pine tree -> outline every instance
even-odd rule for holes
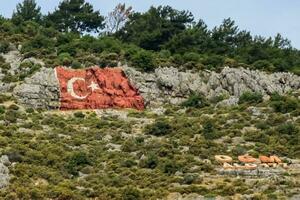
[[[23,2],[18,4],[16,8],[16,12],[15,10],[12,17],[13,22],[16,24],[18,24],[25,21],[33,21],[40,22],[42,14],[41,13],[41,9],[34,0],[24,0]]]
[[[94,11],[93,6],[89,3],[85,2],[85,0],[63,0],[55,11],[47,16],[47,21],[49,22],[58,29],[63,32],[73,32],[77,33],[90,32],[98,32],[104,28],[104,17],[100,15],[100,11]]]

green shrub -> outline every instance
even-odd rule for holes
[[[244,93],[240,96],[239,101],[240,104],[245,103],[253,104],[257,103],[261,103],[263,100],[263,95],[261,93],[255,92],[246,92]]]
[[[8,110],[5,114],[5,115],[4,119],[9,122],[11,123],[15,123],[16,122],[18,117],[18,113],[14,110]]]
[[[125,187],[123,191],[122,198],[124,200],[138,200],[142,199],[141,194],[141,193],[137,188],[130,186],[126,186],[128,187]]]
[[[147,72],[154,71],[155,67],[154,57],[152,53],[148,51],[140,50],[142,51],[137,52],[136,54],[132,56],[131,61],[134,67],[135,67],[143,71]]]
[[[73,60],[71,64],[71,67],[74,69],[80,69],[81,67],[81,63],[79,61],[75,60]]]
[[[195,182],[196,179],[197,181],[198,175],[194,174],[186,174],[183,179],[182,183],[184,184],[188,184],[189,185]]]
[[[255,142],[259,142],[267,144],[269,142],[269,138],[265,133],[258,131],[253,132],[244,134],[243,138],[247,141]]]
[[[9,42],[5,41],[1,40],[3,41],[0,41],[0,53],[7,53],[9,48]]]
[[[104,68],[105,67],[116,67],[118,66],[119,56],[118,54],[114,53],[101,53],[100,57],[99,58],[100,61],[98,63],[99,66]]]
[[[60,53],[58,57],[60,61],[63,65],[69,66],[70,65],[71,65],[73,59],[71,55],[68,53],[61,53],[61,55]]]
[[[140,166],[144,168],[148,168],[152,169],[156,168],[158,164],[158,160],[157,156],[153,153],[150,153],[145,159],[141,160],[140,165]]]
[[[90,164],[90,162],[86,153],[82,152],[76,152],[70,157],[68,162],[66,166],[67,171],[71,174],[76,175],[78,175],[78,170],[84,166],[88,164]]]
[[[13,151],[11,152],[7,152],[6,154],[8,157],[10,162],[22,162],[23,158],[23,157],[19,152]]]
[[[268,62],[270,61],[264,60],[260,60],[256,61],[256,62],[252,64],[255,69],[265,70],[269,70],[272,69],[272,63]]]
[[[121,163],[122,168],[123,167],[125,167],[130,168],[138,164],[133,160],[131,159],[127,159],[125,160]]]
[[[157,119],[154,123],[146,126],[145,129],[145,133],[148,134],[158,136],[163,136],[169,134],[172,130],[172,128],[170,124],[164,119]]]
[[[282,124],[277,127],[277,130],[280,134],[293,135],[297,134],[299,131],[299,129],[292,123],[289,122]]]
[[[75,111],[74,116],[77,118],[85,118],[85,114],[80,111],[76,112]]]
[[[24,111],[26,111],[26,113],[34,113],[34,109],[32,108],[28,108]]]
[[[188,99],[181,104],[182,106],[187,107],[198,108],[202,108],[209,105],[206,99],[202,95],[198,94],[192,94]]]
[[[205,66],[206,64],[209,69],[218,69],[224,66],[224,62],[225,58],[223,56],[219,55],[211,55],[207,57],[202,61],[202,62]]]
[[[190,52],[186,52],[183,56],[184,61],[187,62],[192,62],[190,61],[198,62],[200,58],[200,55],[198,53]]]
[[[167,160],[163,165],[163,172],[169,175],[173,174],[177,171],[178,171],[180,167],[176,162],[177,161]]]
[[[271,95],[271,101],[270,105],[274,110],[275,112],[288,113],[293,111],[300,107],[299,101],[295,98],[294,97],[282,96],[277,93]]]
[[[204,138],[208,140],[216,139],[220,136],[219,135],[216,130],[215,128],[215,124],[211,121],[209,120],[205,122],[204,121],[203,128],[203,134]]]
[[[5,112],[5,107],[4,106],[0,106],[0,114],[6,113]]]

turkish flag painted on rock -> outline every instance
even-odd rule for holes
[[[61,67],[56,67],[55,69],[57,78],[60,86],[60,110],[87,109],[116,108],[133,108],[141,110],[144,109],[144,101],[141,95],[139,95],[138,90],[133,87],[121,69],[117,68],[106,68],[102,69],[98,67],[77,70]]]

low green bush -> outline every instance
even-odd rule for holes
[[[298,127],[296,127],[293,123],[289,122],[282,124],[277,127],[277,131],[281,134],[291,135],[295,135],[295,134],[299,133],[299,131]]]
[[[71,174],[74,175],[78,175],[78,171],[85,166],[90,163],[89,159],[86,153],[82,152],[76,152],[70,157],[68,162],[66,166],[67,171]]]
[[[192,94],[188,99],[181,104],[184,107],[198,108],[202,108],[209,105],[207,101],[204,96],[203,96],[199,94]]]
[[[293,111],[300,107],[299,100],[298,100],[294,97],[282,96],[277,93],[276,93],[271,96],[271,101],[270,105],[274,110],[275,112],[288,113]]]
[[[146,168],[154,169],[155,168],[158,166],[158,160],[157,156],[153,153],[149,153],[145,159],[141,160],[141,162],[139,163],[141,167]]]
[[[131,186],[128,186],[124,188],[122,195],[122,199],[125,200],[138,200],[142,199],[142,196],[140,191],[136,188]]]
[[[171,125],[164,119],[157,119],[154,123],[146,126],[145,129],[145,134],[148,134],[156,136],[163,136],[171,133],[172,129]]]
[[[136,53],[136,54],[132,56],[131,61],[133,66],[143,71],[147,72],[154,71],[155,67],[155,63],[153,54],[152,53],[148,51],[141,50]]]
[[[1,40],[0,43],[0,53],[7,53],[9,48],[9,42]]]
[[[76,112],[75,111],[74,116],[77,118],[85,118],[85,114],[80,111]]]
[[[261,103],[263,100],[263,95],[261,93],[255,92],[246,92],[242,94],[239,99],[239,104],[245,103],[254,104]]]

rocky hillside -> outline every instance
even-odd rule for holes
[[[224,67],[220,73],[206,70],[204,71],[180,71],[176,68],[170,67],[158,68],[152,73],[144,73],[127,66],[120,66],[133,85],[138,89],[145,100],[147,105],[151,106],[160,105],[166,103],[177,104],[181,103],[193,94],[201,94],[210,100],[219,99],[219,105],[237,105],[240,96],[247,92],[259,93],[263,95],[263,99],[268,100],[271,94],[276,93],[282,95],[300,89],[300,77],[288,72],[268,73],[256,70],[252,70],[241,68],[234,68]],[[33,58],[22,59],[21,53],[15,50],[2,55],[6,62],[11,64],[11,69],[5,73],[18,74],[24,74],[27,70],[20,67],[27,64],[32,65],[37,65],[43,68],[37,70],[33,75],[28,74],[29,76],[25,78],[24,82],[18,84],[9,82],[1,84],[0,91],[7,92],[13,89],[13,95],[18,99],[19,103],[29,107],[38,108],[57,108],[59,100],[59,85],[53,69],[49,68],[44,68],[45,64],[40,60]],[[4,73],[0,77],[5,78]]]
[[[0,142],[1,146],[0,173],[0,196],[4,199],[152,199],[185,200],[214,198],[219,199],[300,199],[300,169],[300,103],[300,77],[291,73],[270,73],[242,68],[225,67],[219,72],[204,70],[182,71],[172,67],[157,68],[154,72],[147,73],[128,66],[120,66],[131,82],[145,99],[146,108],[143,112],[130,109],[119,109],[68,111],[59,111],[59,87],[53,68],[47,68],[43,61],[32,57],[24,59],[21,53],[15,48],[2,55],[5,64],[11,66],[6,70],[1,69],[0,122]],[[271,165],[266,168],[260,166],[252,170],[238,169],[242,165],[237,156],[247,154],[257,158],[261,155],[277,155],[288,166]],[[235,168],[227,170],[214,159],[217,154],[230,156],[235,164]],[[11,81],[14,76],[25,77],[18,81]],[[13,73],[12,77],[6,76]]]
[[[274,37],[254,36],[249,31],[240,29],[232,18],[226,19],[210,30],[203,20],[197,18],[189,11],[176,9],[169,6],[153,6],[144,12],[135,11],[131,5],[119,4],[105,17],[95,6],[100,2],[80,0],[60,0],[54,10],[44,13],[48,8],[41,8],[36,0],[21,0],[16,6],[11,17],[0,17],[0,199],[9,200],[203,200],[300,200],[300,51],[292,46],[290,41],[279,34]],[[109,6],[112,1],[105,1]]]

